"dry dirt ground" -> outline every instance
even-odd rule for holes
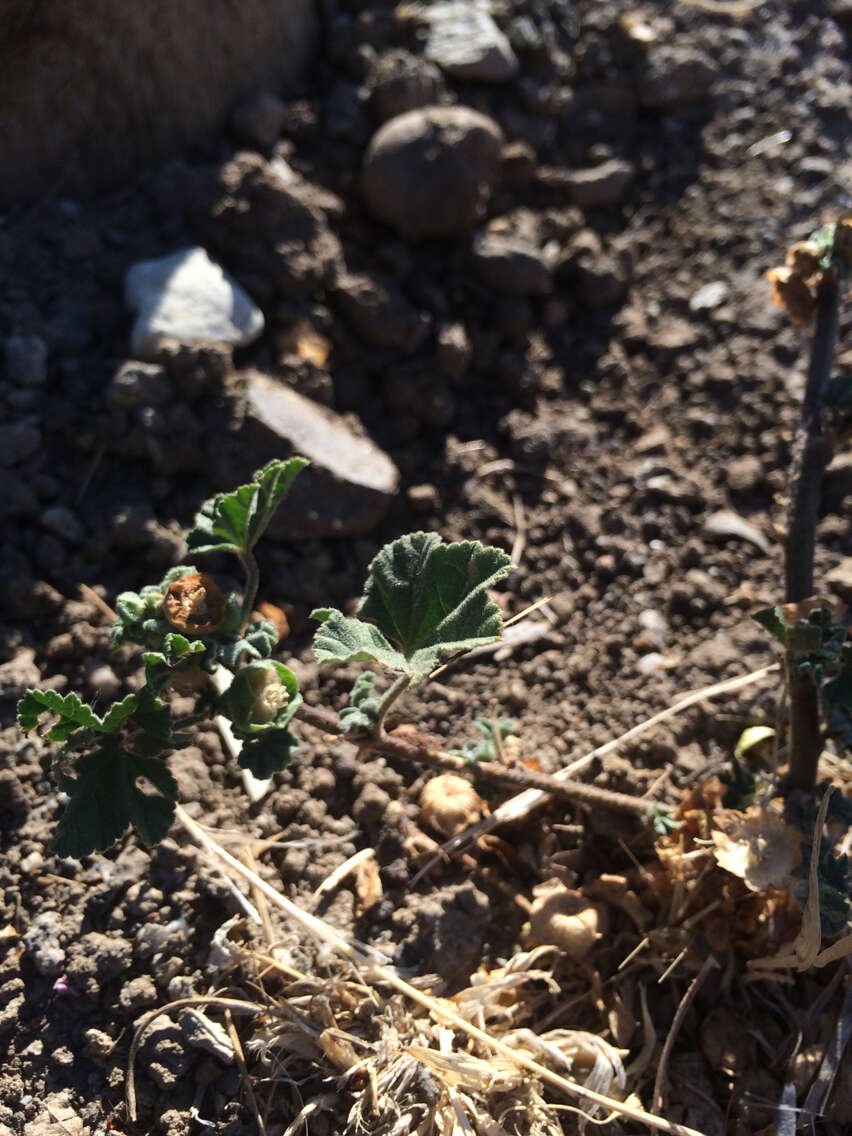
[[[287,609],[293,633],[280,649],[299,671],[309,701],[339,707],[355,672],[318,676],[310,651],[309,609],[319,602],[342,606],[357,596],[367,563],[385,540],[418,527],[513,548],[519,565],[503,589],[507,614],[549,595],[547,633],[501,658],[471,659],[399,705],[398,719],[457,747],[479,713],[513,718],[525,757],[552,771],[664,708],[679,694],[765,665],[771,652],[748,612],[778,597],[785,477],[808,340],[771,307],[763,272],[828,216],[849,207],[850,5],[844,0],[754,3],[503,0],[493,8],[521,63],[516,76],[494,84],[412,71],[441,100],[480,109],[503,128],[502,178],[484,218],[522,234],[537,255],[505,272],[476,272],[470,235],[407,242],[365,211],[357,175],[376,120],[381,60],[423,47],[387,5],[329,2],[323,55],[304,90],[285,105],[276,152],[306,179],[350,272],[379,273],[390,297],[379,322],[418,320],[427,328],[414,351],[407,331],[380,346],[320,270],[294,288],[273,279],[261,254],[244,271],[235,245],[220,241],[221,258],[265,309],[267,333],[236,356],[236,368],[257,367],[347,415],[398,463],[403,487],[381,524],[356,536],[264,545],[261,598]],[[16,733],[13,699],[35,681],[101,698],[120,693],[139,670],[137,657],[108,651],[108,617],[78,590],[85,583],[104,599],[154,580],[181,557],[181,535],[199,502],[224,480],[215,458],[237,411],[215,382],[193,401],[176,362],[167,369],[174,395],[136,418],[106,401],[112,375],[128,357],[130,317],[120,298],[129,264],[209,239],[216,178],[239,144],[225,132],[215,153],[190,154],[95,200],[39,199],[0,217],[0,336],[37,336],[48,348],[44,386],[3,380],[3,437],[0,813],[0,1131],[33,1135],[202,1131],[235,1135],[257,1131],[244,1078],[171,1025],[149,1035],[138,1058],[138,1124],[129,1123],[122,1094],[134,1022],[157,1005],[217,988],[246,998],[257,990],[258,966],[228,966],[210,948],[218,928],[237,915],[231,938],[262,943],[231,890],[181,830],[152,851],[131,840],[82,864],[53,858],[47,843],[60,810],[46,743]],[[387,947],[390,960],[449,994],[517,950],[531,889],[552,876],[586,885],[650,855],[650,843],[630,818],[558,804],[415,882],[418,770],[371,759],[304,728],[297,758],[260,803],[251,806],[213,728],[171,760],[188,811],[214,828],[281,843],[260,855],[264,875],[301,902],[359,848],[375,849],[384,896],[358,917],[350,878],[318,908],[332,924]],[[729,942],[684,1022],[670,1066],[666,1115],[708,1133],[779,1131],[772,1109],[795,1071],[799,1107],[835,1024],[846,972],[830,969],[788,983],[749,983]],[[551,960],[557,989],[541,988],[531,1024],[582,1028],[620,1043],[632,1061],[644,1046],[640,987],[647,987],[657,1045],[637,1086],[645,1105],[675,1008],[711,946],[700,921],[622,972],[616,969],[640,938],[628,915],[613,909],[609,931],[583,965]],[[725,761],[744,726],[774,719],[777,688],[765,683],[689,711],[586,771],[597,784],[670,802]],[[283,1132],[305,1102],[325,1102],[307,1122],[313,1136],[343,1132],[361,1083],[307,1058],[274,1081],[248,1022],[237,1021],[268,1132]],[[849,468],[840,457],[829,475],[817,568],[849,600]],[[332,963],[275,921],[295,970],[328,976],[328,989],[306,988],[298,1011],[319,1029],[335,1024]],[[818,1132],[850,1131],[852,1069],[847,1062]],[[327,359],[294,355],[292,327],[305,320],[331,345]],[[415,1130],[436,1090],[426,1073],[411,1092]],[[507,1132],[541,1131],[532,1110],[504,1116]],[[262,250],[271,243],[258,207],[252,240]],[[705,1025],[721,1009],[723,1042]],[[609,176],[576,177],[612,161]],[[610,1131],[639,1132],[642,1125],[614,1122]]]

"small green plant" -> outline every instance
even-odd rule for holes
[[[516,738],[518,731],[513,721],[506,718],[493,719],[481,716],[474,719],[474,724],[482,736],[470,739],[464,742],[460,750],[450,752],[456,753],[468,763],[474,765],[484,762],[494,762],[502,756],[503,742],[510,738]]]
[[[261,779],[285,767],[298,741],[290,728],[305,709],[295,674],[272,656],[278,637],[273,624],[253,617],[259,573],[253,549],[306,461],[298,457],[268,463],[248,484],[204,502],[186,539],[191,555],[228,552],[239,558],[246,578],[242,596],[223,596],[214,579],[191,563],[173,568],[158,584],[118,596],[112,646],[135,644],[143,648],[144,680],[137,691],[112,705],[102,717],[76,695],[30,689],[17,706],[21,730],[32,731],[49,715],[45,738],[62,744],[53,766],[59,788],[69,797],[52,845],[59,855],[77,857],[108,847],[132,826],[144,842],[153,843],[166,836],[173,819],[178,787],[165,761],[170,752],[190,743],[188,728],[205,719],[223,715],[242,744],[239,764]],[[513,565],[505,552],[471,541],[444,544],[435,533],[405,535],[382,548],[369,567],[364,592],[353,617],[327,607],[312,614],[320,624],[313,643],[319,663],[371,662],[392,678],[378,694],[376,673],[368,670],[356,680],[337,730],[358,739],[382,739],[387,710],[407,686],[423,681],[444,659],[502,637],[502,614],[487,590],[505,577]],[[174,720],[171,691],[192,692],[196,705],[184,719]],[[231,673],[230,686],[220,694],[211,678],[221,668]]]

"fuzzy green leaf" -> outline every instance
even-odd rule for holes
[[[675,819],[670,809],[663,805],[654,803],[649,805],[646,814],[646,820],[648,824],[657,835],[665,837],[682,827],[682,822]]]
[[[311,614],[323,624],[315,635],[314,648],[318,662],[374,661],[410,675],[415,683],[424,679],[443,658],[501,638],[502,627],[501,611],[487,593],[488,588],[506,576],[513,564],[503,551],[471,541],[443,544],[437,534],[420,532],[405,536],[384,547],[370,564],[363,598],[356,617],[347,617],[333,609],[319,609]]]
[[[393,647],[378,628],[355,617],[347,617],[335,609],[315,609],[310,616],[323,625],[314,635],[314,653],[319,663],[350,662],[377,662],[389,668],[402,671],[406,669],[406,657]]]
[[[470,739],[463,744],[461,750],[452,751],[465,758],[470,764],[497,760],[500,756],[492,718],[478,717],[474,719],[474,724],[483,736],[475,739]],[[500,718],[497,723],[501,740],[514,735],[518,732],[512,719]]]
[[[242,635],[231,641],[219,644],[217,648],[217,656],[228,669],[236,670],[244,655],[251,659],[264,659],[269,658],[279,639],[279,632],[270,620],[259,620],[250,624]]]
[[[173,819],[177,790],[176,780],[160,759],[129,753],[121,749],[115,738],[106,738],[98,750],[76,760],[73,776],[64,776],[60,784],[71,797],[55,833],[53,848],[58,855],[78,858],[109,847],[132,825],[146,844],[156,843],[166,835]],[[136,782],[142,776],[158,791],[154,794],[140,788]]]
[[[752,618],[767,630],[781,645],[786,646],[789,627],[779,604],[753,613]]]
[[[204,503],[195,518],[194,526],[187,536],[187,546],[190,551],[200,553],[227,551],[238,554],[250,552],[265,530],[296,476],[309,463],[302,457],[293,457],[288,460],[274,460],[255,472],[251,483],[241,486],[229,493],[220,493]]]
[[[356,679],[350,692],[347,706],[340,711],[339,718],[340,725],[344,734],[351,737],[370,736],[375,732],[379,721],[381,704],[381,699],[372,694],[376,677],[373,671],[365,671]]]
[[[244,743],[238,759],[240,767],[248,770],[258,779],[263,780],[286,767],[290,761],[292,752],[298,747],[298,739],[286,729],[273,729],[258,737],[252,738]]]
[[[104,718],[100,717],[73,692],[64,696],[53,690],[29,690],[17,705],[18,720],[21,730],[26,732],[37,727],[44,712],[52,712],[58,715],[58,719],[45,734],[51,741],[64,742],[77,730],[83,729],[103,734],[114,733],[125,719],[135,713],[138,705],[138,695],[131,694],[112,706]]]
[[[153,694],[158,694],[166,687],[173,677],[174,669],[178,663],[195,655],[203,655],[207,649],[204,641],[197,639],[190,640],[180,634],[174,632],[165,634],[162,651],[144,653],[142,657],[145,665],[146,684]]]

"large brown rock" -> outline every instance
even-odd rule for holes
[[[385,123],[372,138],[363,161],[362,188],[368,209],[408,240],[449,237],[466,233],[483,215],[498,178],[502,132],[494,120],[470,108],[457,106],[419,108],[400,115]]]
[[[234,100],[260,88],[281,89],[300,72],[315,48],[318,28],[318,4],[311,0],[147,0],[143,3],[97,0],[0,0],[0,202],[7,203],[34,193],[56,191],[69,194],[113,183],[145,164],[179,153],[188,143],[201,142],[220,126]]]

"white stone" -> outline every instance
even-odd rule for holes
[[[666,658],[661,652],[651,652],[644,655],[639,658],[636,665],[639,672],[644,675],[649,675],[665,669]]]
[[[448,74],[460,79],[488,82],[504,82],[512,78],[518,70],[518,60],[507,38],[497,26],[490,13],[490,5],[477,0],[441,0],[417,10],[430,29],[424,52],[425,58],[435,63]]]
[[[210,258],[202,247],[183,250],[162,258],[139,262],[128,270],[125,281],[126,304],[138,314],[131,335],[131,350],[135,358],[154,361],[164,339],[174,339],[188,346],[219,344],[241,346],[256,340],[265,327],[263,314],[237,282]]]
[[[709,283],[698,289],[691,297],[689,303],[690,310],[694,312],[713,309],[721,305],[729,295],[729,286],[725,281],[717,280]]]

